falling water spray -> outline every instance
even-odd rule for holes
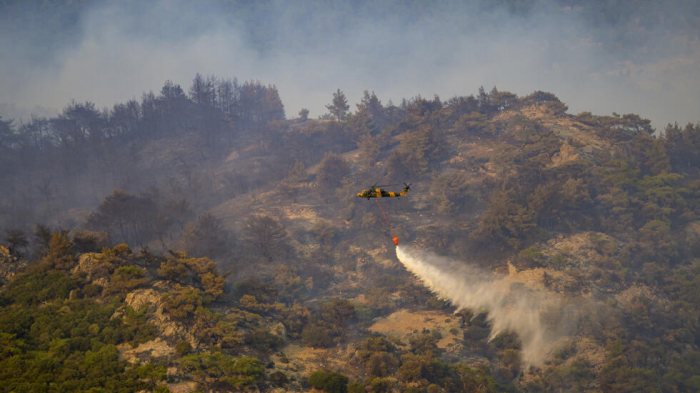
[[[497,277],[475,266],[459,263],[451,259],[401,246],[396,248],[397,257],[407,269],[421,280],[429,289],[440,297],[450,301],[460,310],[464,308],[477,311],[485,311],[491,327],[490,339],[505,331],[516,332],[522,343],[522,358],[525,366],[538,366],[542,364],[547,354],[562,336],[557,326],[547,328],[541,319],[545,310],[558,307],[556,300],[542,292],[528,290],[504,276]]]

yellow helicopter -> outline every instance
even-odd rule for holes
[[[410,184],[404,183],[404,187],[405,186],[401,192],[395,192],[387,191],[378,187],[384,187],[382,186],[373,186],[357,194],[357,197],[366,198],[369,200],[371,198],[401,197],[407,194],[408,190],[410,190]]]

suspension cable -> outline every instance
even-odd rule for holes
[[[398,238],[397,238],[389,221],[378,200],[379,199],[374,199],[382,214],[385,220],[390,232],[392,239],[394,242],[397,247],[398,245]]]

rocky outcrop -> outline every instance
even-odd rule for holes
[[[150,316],[149,321],[155,325],[160,330],[160,336],[172,342],[188,341],[193,348],[199,347],[199,339],[195,333],[185,325],[177,321],[172,320],[168,314],[163,309],[161,298],[163,293],[167,292],[167,285],[162,285],[162,282],[154,285],[155,289],[151,288],[138,289],[128,294],[125,300],[125,304],[129,305],[136,310],[147,311]]]
[[[72,269],[71,273],[75,275],[85,275],[86,278],[96,284],[105,287],[108,283],[108,277],[114,267],[112,263],[101,253],[86,253],[79,256],[77,265]]]
[[[166,385],[171,393],[187,393],[197,391],[199,386],[196,382],[189,381],[187,382],[183,382],[168,384]]]
[[[554,154],[552,157],[552,161],[549,168],[554,168],[565,165],[565,164],[576,161],[580,159],[580,155],[577,148],[569,144],[566,140],[562,145],[559,152]]]
[[[136,310],[142,310],[147,307],[149,312],[155,312],[159,307],[161,297],[161,293],[151,288],[144,289],[139,289],[130,293],[126,296],[125,303],[127,304]]]
[[[28,261],[15,254],[11,253],[9,249],[6,246],[0,245],[0,287],[11,280],[16,274],[28,265]]]
[[[123,359],[131,363],[137,363],[143,361],[165,360],[171,357],[175,354],[175,349],[163,339],[159,337],[155,339],[139,345],[135,348],[133,348],[128,344],[123,344],[118,347],[120,355]]]

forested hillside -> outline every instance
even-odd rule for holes
[[[368,92],[352,107],[341,90],[328,93],[328,115],[310,120],[306,109],[293,116],[286,112],[275,85],[197,75],[187,90],[169,81],[156,93],[100,110],[90,103],[70,102],[58,117],[0,122],[0,227],[3,245],[0,249],[0,391],[303,391],[350,392],[643,391],[690,392],[700,390],[700,289],[700,172],[700,129],[695,125],[671,125],[655,132],[649,121],[635,114],[596,116],[586,112],[571,115],[555,94],[539,91],[523,97],[496,89],[448,99],[415,97],[394,105]],[[446,256],[510,279],[513,285],[557,299],[576,315],[563,339],[538,368],[523,363],[519,335],[506,331],[489,340],[489,320],[483,310],[459,310],[433,295],[398,262],[386,222],[375,204],[355,195],[374,184],[413,183],[407,196],[380,202],[401,243]]]

